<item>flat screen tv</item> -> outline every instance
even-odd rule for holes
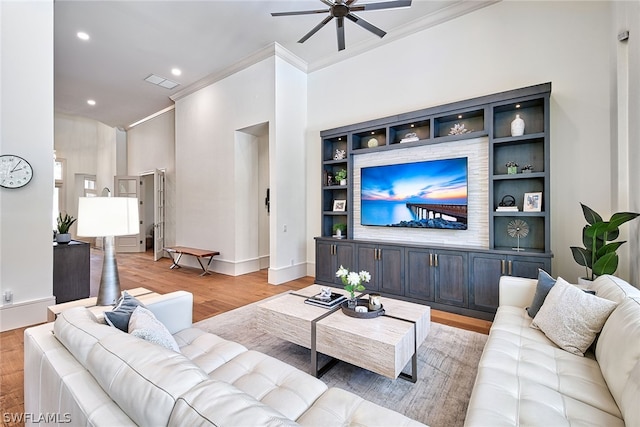
[[[463,158],[431,160],[411,163],[366,167],[361,168],[361,224],[367,226],[377,226],[467,230],[467,204],[468,158]]]

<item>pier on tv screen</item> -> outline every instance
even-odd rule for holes
[[[463,230],[467,230],[468,171],[467,166],[468,158],[459,158],[432,160],[401,164],[367,167],[361,168],[361,224],[367,226],[379,226]]]

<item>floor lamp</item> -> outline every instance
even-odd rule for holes
[[[79,197],[77,231],[78,236],[93,237],[103,237],[103,243],[104,259],[97,301],[97,306],[114,305],[121,293],[115,251],[115,236],[139,234],[138,198],[116,197]]]

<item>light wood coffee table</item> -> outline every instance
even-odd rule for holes
[[[430,327],[430,307],[422,305],[389,298],[382,298],[385,315],[371,319],[352,318],[342,313],[341,308],[327,309],[304,303],[305,298],[318,294],[322,286],[312,285],[297,291],[287,293],[258,305],[257,323],[260,329],[295,344],[311,349],[311,373],[318,378],[339,360],[341,360],[393,379],[400,377],[415,382],[417,378],[417,350],[427,337]],[[334,359],[322,368],[318,369],[318,352],[327,355]],[[407,374],[402,371],[411,360],[411,374]],[[345,290],[332,288],[333,292],[347,294]]]

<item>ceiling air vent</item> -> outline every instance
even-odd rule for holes
[[[147,78],[143,79],[148,82],[162,87],[168,89],[172,89],[178,86],[180,84],[165,78],[158,76],[154,74],[150,74]]]

